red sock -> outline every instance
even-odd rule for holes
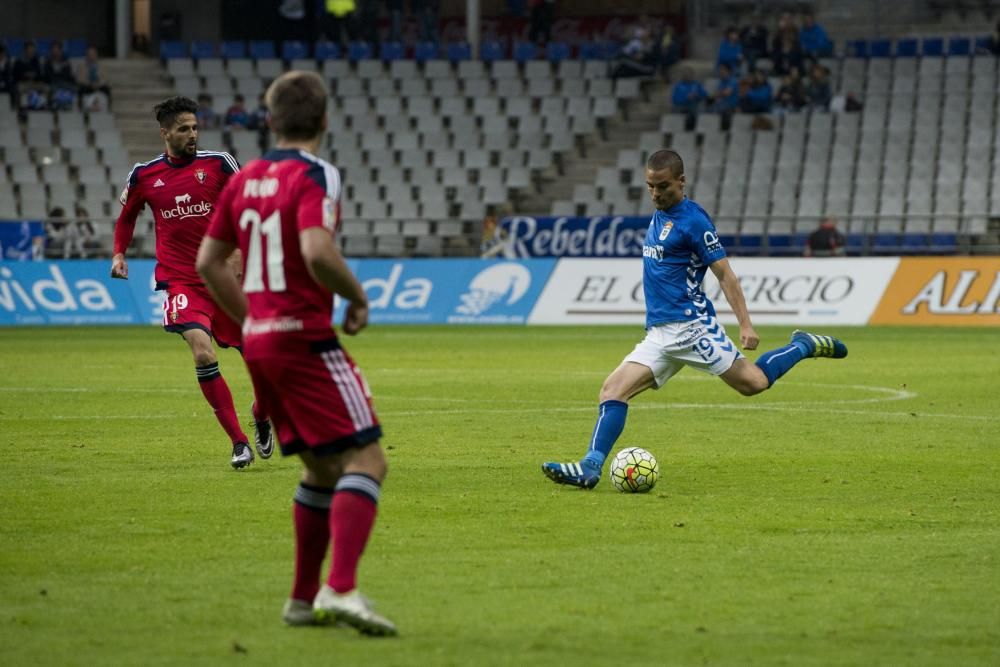
[[[293,506],[293,518],[296,540],[295,570],[291,598],[311,603],[319,591],[321,566],[328,549],[330,535],[329,516],[332,490],[309,486],[300,482]]]
[[[358,563],[365,547],[376,517],[379,492],[379,483],[367,475],[354,473],[343,475],[338,481],[331,506],[329,520],[330,532],[332,539],[332,562],[327,584],[338,593],[349,592],[355,588]]]
[[[207,401],[214,411],[217,419],[230,438],[233,444],[240,442],[249,442],[239,423],[231,393],[219,370],[217,362],[206,366],[195,368],[201,390]]]

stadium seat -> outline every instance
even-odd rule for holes
[[[356,41],[350,43],[348,47],[347,58],[351,63],[357,63],[358,61],[372,58],[373,54],[372,46],[366,42]]]
[[[386,42],[381,45],[380,52],[380,57],[383,62],[391,62],[400,60],[405,57],[405,49],[402,43],[398,42]]]
[[[8,37],[3,40],[3,42],[7,50],[8,57],[14,58],[18,58],[22,55],[24,46],[24,41],[22,38]]]
[[[948,56],[966,56],[970,54],[971,48],[971,39],[964,37],[953,37],[949,40],[948,47]]]
[[[926,57],[929,56],[943,56],[944,41],[943,38],[937,37],[925,37],[922,41],[922,55]]]
[[[190,54],[193,59],[198,60],[204,58],[212,58],[216,57],[216,45],[214,41],[206,40],[196,40],[191,42],[190,50]]]
[[[290,61],[298,59],[305,59],[309,57],[309,47],[306,42],[294,40],[283,41],[281,45],[281,58],[286,61]]]
[[[498,41],[486,41],[481,44],[480,49],[480,60],[484,63],[491,63],[497,60],[504,59],[506,56],[504,45]]]
[[[87,40],[79,38],[66,39],[64,43],[64,48],[66,57],[72,59],[85,57],[87,48]]]
[[[33,40],[36,47],[37,54],[44,58],[49,56],[53,44],[56,40],[52,38],[44,37],[38,37]]]
[[[867,40],[859,39],[855,40],[848,40],[846,43],[845,54],[847,57],[860,58],[869,58],[869,44]]]
[[[160,58],[165,61],[173,59],[188,57],[184,43],[180,41],[166,40],[160,42]]]
[[[464,42],[456,42],[448,44],[446,51],[448,60],[453,63],[463,60],[467,60],[471,58],[471,48],[469,44]]]
[[[560,63],[570,57],[571,51],[569,44],[562,42],[549,42],[546,46],[546,58],[552,63]]]
[[[890,39],[877,39],[871,41],[869,45],[869,55],[873,58],[887,58],[891,56],[892,45]]]
[[[249,45],[249,56],[255,60],[276,58],[276,53],[274,41],[269,40],[252,40]]]
[[[315,56],[318,61],[334,60],[340,58],[341,53],[339,45],[334,42],[325,41],[315,42]]]
[[[513,59],[519,63],[524,63],[535,58],[537,55],[537,48],[535,44],[531,42],[517,42],[513,49]]]
[[[414,59],[419,63],[436,60],[439,56],[439,49],[437,44],[433,42],[418,42],[414,48]]]
[[[607,48],[603,43],[597,42],[585,42],[580,45],[580,58],[583,60],[607,60],[609,57]]]
[[[246,44],[242,41],[231,40],[229,41],[224,41],[221,46],[220,53],[221,56],[226,59],[239,59],[247,57]]]

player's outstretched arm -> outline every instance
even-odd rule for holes
[[[300,232],[300,242],[301,252],[311,276],[315,281],[348,301],[348,306],[343,325],[344,332],[349,335],[354,335],[367,325],[368,313],[368,299],[363,287],[348,267],[330,232],[322,227],[311,227]]]
[[[742,289],[736,276],[729,263],[728,259],[722,258],[712,263],[710,267],[718,281],[725,296],[738,321],[740,328],[740,342],[742,347],[747,350],[755,350],[759,343],[759,337],[753,327]]]
[[[247,299],[229,261],[235,247],[233,244],[209,236],[205,236],[200,247],[196,263],[196,268],[216,302],[235,322],[242,325],[248,311]]]

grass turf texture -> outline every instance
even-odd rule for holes
[[[649,495],[620,495],[606,479],[591,492],[553,485],[538,471],[541,461],[578,459],[591,432],[599,383],[642,335],[636,328],[373,328],[346,343],[367,374],[385,427],[390,469],[373,538],[361,566],[361,587],[402,630],[398,640],[370,640],[344,628],[284,628],[278,615],[290,587],[292,544],[290,501],[298,475],[298,460],[276,457],[238,473],[229,468],[230,447],[197,388],[189,353],[180,339],[153,328],[0,329],[0,428],[4,467],[0,491],[0,665],[96,665],[357,664],[378,665],[606,664],[986,665],[1000,662],[1000,459],[995,330],[823,329],[848,341],[847,360],[806,360],[764,395],[748,400],[700,372],[685,370],[662,390],[636,398],[619,446],[642,445],[658,456],[663,477]],[[249,419],[250,382],[236,352],[219,354],[242,417]],[[763,350],[785,344],[790,328],[761,328]]]

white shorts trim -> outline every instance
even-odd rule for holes
[[[708,316],[697,320],[667,323],[649,328],[646,336],[624,360],[646,366],[652,371],[658,389],[684,366],[689,366],[716,376],[723,374],[739,359],[744,357],[736,345],[727,335],[724,328],[714,317]]]

